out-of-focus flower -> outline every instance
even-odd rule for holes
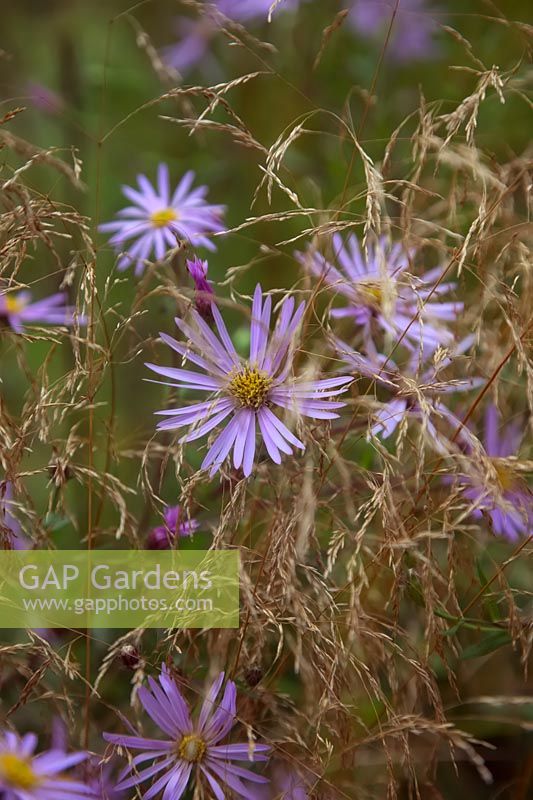
[[[0,484],[0,528],[3,536],[8,542],[13,550],[24,550],[28,549],[28,540],[23,533],[17,518],[13,516],[11,508],[13,497],[13,488],[11,482],[3,480]]]
[[[30,550],[31,542],[24,534],[17,518],[13,516],[11,509],[13,498],[13,488],[11,482],[3,480],[0,484],[0,545],[7,540],[10,549],[15,550]],[[53,629],[40,628],[32,629],[33,631],[43,638],[53,642],[55,634]],[[55,727],[54,733],[57,733],[58,718],[54,718],[53,724]],[[53,736],[53,750],[62,749],[56,743]]]
[[[460,442],[471,444],[471,435],[458,418],[440,401],[440,396],[458,391],[468,391],[483,384],[483,378],[474,378],[443,380],[441,372],[453,362],[456,357],[465,353],[473,344],[474,336],[468,336],[452,350],[438,350],[429,362],[418,364],[417,358],[413,356],[402,371],[390,357],[374,352],[369,355],[363,355],[341,340],[336,339],[336,346],[341,357],[354,371],[374,381],[392,394],[391,399],[383,405],[376,415],[370,431],[371,435],[380,435],[384,438],[389,438],[406,415],[421,421],[437,451],[447,453],[450,445],[433,424],[436,419],[443,419],[450,425],[456,439]]]
[[[29,97],[31,102],[34,107],[44,112],[54,115],[62,114],[66,105],[60,95],[43,84],[37,82],[31,81],[26,84],[25,91]]]
[[[31,293],[27,291],[22,291],[17,293],[5,292],[0,294],[0,319],[5,319],[12,329],[18,333],[23,332],[25,324],[46,324],[66,326],[78,325],[83,326],[87,324],[86,316],[77,315],[75,307],[67,304],[68,298],[67,294],[63,292],[56,293],[36,302],[31,302]]]
[[[208,234],[223,231],[222,217],[226,207],[206,203],[207,186],[192,187],[195,172],[189,171],[183,176],[175,191],[171,193],[169,172],[167,164],[159,164],[156,189],[143,174],[137,177],[139,191],[127,186],[122,187],[123,194],[135,204],[118,211],[119,220],[99,225],[99,231],[113,233],[109,243],[119,252],[124,251],[118,260],[117,269],[123,270],[135,263],[135,274],[142,274],[146,261],[153,251],[157,260],[163,259],[168,250],[176,247],[180,240],[212,250],[216,249]],[[126,247],[130,239],[134,241]]]
[[[183,75],[201,63],[205,66],[206,62],[216,66],[216,61],[210,52],[210,45],[212,40],[221,27],[223,20],[220,16],[207,12],[196,18],[178,17],[175,22],[177,42],[162,49],[161,58],[166,65],[176,70]],[[244,24],[255,21],[267,20],[269,12],[274,0],[212,0],[215,7],[227,18]],[[294,10],[301,0],[283,0],[274,10],[274,15],[287,10]]]
[[[212,16],[207,14],[195,19],[183,17],[177,18],[174,22],[174,27],[176,34],[176,42],[163,48],[160,53],[163,63],[183,75],[187,74],[191,70],[200,62],[205,63],[206,58],[213,63],[214,59],[210,56],[209,47],[212,39],[220,27]]]
[[[261,18],[266,20],[274,3],[274,0],[217,0],[216,4],[221,12],[228,17],[243,22],[248,20]],[[273,10],[273,14],[296,9],[299,4],[300,0],[281,0]]]
[[[57,749],[47,751],[34,755],[38,737],[33,733],[29,733],[20,738],[14,732],[6,731],[0,735],[0,794],[4,800],[82,800],[88,797],[97,797],[89,786],[66,775],[64,771],[78,764],[87,758],[88,754],[84,752],[76,752],[69,754]]]
[[[475,508],[472,513],[476,519],[488,519],[495,534],[513,541],[533,531],[533,494],[516,470],[512,457],[518,452],[523,435],[521,428],[513,423],[500,428],[500,417],[494,404],[489,404],[485,413],[483,441],[486,457],[477,453],[468,474],[463,474],[457,479],[463,487],[464,496],[475,503]]]
[[[271,772],[272,785],[268,787],[259,787],[257,791],[254,795],[254,800],[297,800],[309,800],[311,788],[316,784],[316,780],[309,771],[297,768],[285,761],[277,761],[273,766]]]
[[[400,0],[398,4],[395,0],[351,0],[348,23],[364,36],[377,36],[386,33],[396,6],[397,8],[387,52],[396,61],[426,60],[438,56],[438,47],[434,38],[438,27],[433,9],[428,5],[427,0]]]
[[[190,537],[199,527],[198,521],[194,519],[186,519],[183,515],[181,507],[178,505],[167,508],[164,513],[164,525],[153,528],[148,535],[146,545],[146,549],[169,549],[173,546],[176,536],[185,537]]]
[[[308,791],[309,787],[307,783],[299,772],[290,768],[278,770],[275,779],[275,785],[280,797],[284,800],[308,800],[309,796]]]
[[[201,316],[209,322],[213,319],[211,308],[213,302],[214,294],[211,284],[207,279],[208,265],[208,261],[203,261],[195,257],[193,260],[187,260],[187,264],[188,270],[194,281],[196,291],[195,302],[196,309]]]
[[[98,757],[91,757],[87,772],[87,783],[98,800],[119,800],[126,795],[123,791],[117,790],[117,780],[115,774],[115,759],[110,763],[102,763]]]
[[[236,688],[234,682],[227,681],[221,702],[216,702],[225,678],[223,671],[212,685],[203,703],[198,719],[193,721],[187,704],[165,665],[157,681],[149,677],[149,688],[141,687],[137,694],[146,712],[156,724],[169,738],[165,740],[105,733],[104,738],[110,743],[142,752],[132,759],[119,778],[118,790],[125,790],[158,776],[143,797],[149,800],[164,790],[163,797],[179,800],[185,791],[193,772],[196,780],[202,775],[216,799],[221,800],[226,796],[223,785],[241,797],[252,798],[253,793],[248,782],[263,784],[268,782],[266,778],[231,762],[238,761],[267,761],[268,746],[254,743],[220,744],[234,726],[236,713]],[[141,762],[151,762],[148,767],[137,772],[137,768]]]
[[[338,268],[314,248],[304,253],[295,253],[298,259],[306,269],[346,298],[349,303],[344,307],[330,311],[333,318],[351,318],[362,327],[365,347],[368,351],[375,350],[374,338],[379,330],[388,333],[395,342],[403,335],[402,342],[409,348],[419,350],[422,342],[425,353],[429,354],[440,345],[450,346],[453,342],[453,333],[446,327],[446,323],[454,321],[463,308],[463,304],[458,302],[433,302],[456,287],[454,283],[444,282],[434,288],[443,271],[441,267],[430,270],[421,277],[410,276],[407,272],[415,250],[407,250],[399,243],[389,247],[384,239],[368,247],[368,257],[363,256],[356,235],[349,235],[345,243],[338,233],[332,237],[332,257],[338,264]]]
[[[294,381],[290,376],[295,335],[305,309],[304,302],[295,310],[294,297],[287,297],[283,302],[274,332],[270,333],[271,297],[263,298],[261,287],[257,285],[253,298],[249,357],[246,361],[237,354],[217,305],[212,304],[212,312],[218,333],[218,338],[197,312],[192,310],[193,326],[176,317],[176,324],[189,340],[186,345],[163,333],[159,334],[163,341],[183,357],[203,370],[205,374],[190,370],[147,364],[154,372],[172,380],[165,385],[211,393],[207,401],[180,408],[156,412],[170,418],[157,425],[160,430],[176,429],[185,426],[192,426],[193,430],[181,439],[182,443],[202,438],[230,416],[230,421],[216,438],[203,461],[202,468],[209,468],[213,476],[233,448],[233,467],[242,468],[246,477],[252,473],[256,446],[256,427],[257,423],[268,453],[275,463],[281,463],[281,453],[292,454],[292,446],[304,450],[304,445],[271,410],[274,405],[314,419],[332,419],[339,416],[333,412],[345,404],[331,401],[330,397],[345,391],[352,379],[346,376],[307,381]]]

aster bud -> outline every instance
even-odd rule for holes
[[[181,537],[192,536],[195,531],[199,528],[199,524],[197,520],[190,518],[186,518],[181,507],[178,505],[174,506],[167,506],[164,512],[164,525],[155,527],[151,529],[147,537],[144,549],[157,550],[171,549],[177,536]]]
[[[261,667],[255,665],[245,670],[244,675],[244,679],[249,686],[253,688],[259,684],[263,677],[263,671]]]
[[[121,662],[127,669],[134,670],[138,669],[143,663],[139,650],[133,645],[126,644],[121,648],[119,656]]]
[[[189,272],[193,279],[195,286],[195,305],[198,312],[205,320],[210,322],[213,317],[211,307],[214,297],[214,293],[211,284],[207,279],[208,261],[202,261],[196,257],[192,260],[187,260],[187,267]]]
[[[147,537],[145,544],[145,549],[152,550],[164,550],[169,549],[172,547],[175,536],[166,526],[159,526],[151,529]]]

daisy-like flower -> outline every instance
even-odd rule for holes
[[[65,775],[65,770],[78,764],[87,758],[87,753],[83,752],[66,753],[59,749],[53,749],[34,755],[38,737],[33,733],[29,733],[20,738],[14,733],[5,730],[0,736],[0,794],[4,800],[84,800],[88,797],[95,798],[96,796],[86,784]]]
[[[75,307],[67,304],[68,298],[67,294],[63,292],[57,293],[36,302],[31,302],[32,294],[28,291],[22,291],[17,293],[5,292],[0,294],[0,319],[4,319],[17,334],[23,332],[25,324],[46,324],[68,326],[78,325],[83,326],[87,324],[86,316],[77,315]]]
[[[201,316],[209,322],[211,322],[213,318],[211,307],[214,297],[214,292],[210,282],[207,279],[208,265],[208,261],[202,261],[196,257],[192,260],[187,260],[187,268],[194,282],[196,291],[195,302],[196,308]]]
[[[446,421],[459,441],[470,444],[472,440],[469,432],[441,400],[439,396],[459,391],[468,391],[483,384],[483,378],[443,380],[440,373],[452,364],[455,358],[465,353],[473,344],[474,336],[468,336],[451,351],[438,350],[429,362],[420,365],[415,357],[411,358],[402,371],[391,358],[375,352],[364,356],[339,339],[335,339],[339,354],[356,373],[372,380],[391,393],[391,399],[383,405],[375,415],[369,434],[376,436],[380,435],[385,439],[391,436],[401,422],[407,415],[422,422],[437,450],[444,453],[449,452],[449,445],[437,429],[434,422],[438,418]]]
[[[223,788],[227,787],[241,797],[253,800],[254,794],[248,783],[265,784],[267,779],[232,762],[266,761],[270,747],[262,744],[220,744],[234,726],[236,713],[236,688],[234,682],[227,681],[221,701],[216,702],[224,681],[224,672],[220,673],[207,694],[197,720],[193,721],[187,704],[165,665],[157,681],[149,677],[149,688],[141,687],[137,694],[145,710],[155,723],[169,738],[164,740],[133,736],[104,733],[105,740],[113,744],[140,751],[121,774],[117,790],[128,789],[158,776],[143,796],[143,800],[150,800],[163,790],[163,800],[180,800],[192,776],[197,780],[202,776],[217,800],[223,800],[227,796]],[[143,762],[150,762],[150,766],[137,772],[137,767]]]
[[[483,444],[486,456],[476,453],[476,458],[469,473],[460,476],[458,480],[463,487],[463,495],[476,505],[472,513],[475,518],[488,520],[495,534],[513,541],[533,531],[533,493],[517,472],[512,458],[518,452],[523,435],[521,427],[512,423],[502,427],[500,417],[495,405],[488,404],[485,415]]]
[[[168,165],[161,163],[158,168],[157,188],[153,187],[145,175],[137,175],[138,190],[126,186],[122,187],[123,194],[134,204],[118,212],[119,220],[101,224],[98,229],[103,232],[113,232],[109,243],[121,254],[117,264],[118,270],[124,270],[134,263],[137,276],[142,273],[147,259],[154,253],[157,260],[162,260],[169,249],[175,248],[180,240],[212,250],[216,249],[208,235],[224,230],[221,219],[226,208],[221,205],[211,205],[206,202],[207,186],[192,187],[195,172],[189,171],[184,175],[174,192],[171,192]]]
[[[439,298],[455,288],[455,283],[445,282],[434,288],[442,272],[441,266],[428,271],[421,278],[407,274],[415,250],[407,250],[399,243],[389,247],[384,239],[368,247],[368,258],[363,254],[356,236],[350,233],[345,242],[337,232],[332,238],[332,255],[338,268],[312,247],[305,253],[296,253],[296,257],[313,276],[318,277],[349,301],[346,306],[330,311],[333,318],[350,318],[362,328],[366,350],[374,349],[374,336],[380,331],[387,333],[396,341],[403,334],[402,342],[412,349],[420,349],[421,341],[428,354],[440,345],[452,345],[454,335],[446,328],[446,324],[454,321],[463,308],[463,304],[456,302],[438,302]]]
[[[164,513],[164,525],[155,527],[149,532],[146,543],[146,549],[170,549],[173,545],[176,536],[183,537],[190,537],[199,527],[198,521],[194,519],[188,519],[184,516],[180,506],[175,506],[167,507]]]
[[[438,55],[439,50],[434,38],[438,26],[432,9],[428,5],[427,0],[401,0],[397,8],[387,53],[393,60],[400,62],[433,58]],[[397,4],[395,0],[350,0],[350,11],[347,22],[363,36],[374,36],[386,33]]]
[[[303,450],[305,446],[272,411],[274,406],[316,419],[333,419],[344,403],[330,401],[331,396],[344,392],[352,379],[346,376],[310,381],[293,381],[290,377],[292,344],[305,308],[304,302],[295,310],[294,297],[287,297],[282,304],[274,332],[270,334],[271,296],[263,300],[261,288],[258,284],[253,297],[249,358],[244,360],[237,353],[218,308],[212,303],[212,312],[218,335],[214,333],[196,311],[192,310],[192,325],[177,317],[176,324],[189,341],[186,345],[161,332],[161,339],[180,355],[203,370],[205,374],[191,370],[147,364],[154,372],[172,380],[165,385],[211,393],[211,397],[206,401],[179,408],[156,412],[170,418],[157,425],[160,430],[176,429],[185,426],[193,426],[193,430],[181,439],[182,443],[202,438],[229,417],[230,421],[216,438],[203,461],[202,468],[210,468],[211,476],[218,470],[233,448],[233,467],[242,468],[247,477],[252,471],[256,447],[257,424],[268,454],[275,463],[281,463],[281,453],[292,454],[294,447]]]

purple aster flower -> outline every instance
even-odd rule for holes
[[[433,58],[439,53],[434,39],[438,26],[434,15],[426,0],[400,0],[394,22],[389,43],[388,53],[395,61],[406,61]],[[396,0],[351,0],[351,9],[348,18],[349,24],[364,36],[374,36],[386,33],[396,6]]]
[[[260,18],[267,19],[274,0],[217,0],[217,5],[220,11],[227,17],[243,22],[248,20]],[[283,0],[274,8],[274,13],[289,10],[294,10],[298,5],[300,0]]]
[[[309,796],[309,784],[297,770],[288,767],[284,769],[280,768],[277,772],[275,778],[275,785],[278,792],[276,796],[286,800],[308,800]]]
[[[253,298],[249,357],[246,361],[237,354],[221,315],[215,304],[211,306],[218,337],[195,310],[191,310],[193,326],[176,317],[176,325],[189,340],[186,345],[161,332],[161,339],[180,355],[203,370],[205,374],[191,370],[147,364],[154,372],[172,380],[165,385],[211,393],[208,401],[156,413],[170,418],[157,425],[159,430],[169,430],[191,425],[194,429],[180,440],[187,443],[203,437],[229,417],[230,421],[216,438],[203,461],[202,468],[210,468],[211,477],[218,469],[233,448],[233,467],[242,468],[246,477],[252,473],[256,444],[256,427],[257,423],[268,454],[276,464],[281,462],[281,453],[292,454],[292,446],[304,450],[304,445],[273,412],[272,408],[277,407],[316,419],[331,419],[339,417],[334,411],[345,404],[328,399],[346,390],[352,379],[346,376],[310,381],[295,381],[290,378],[292,343],[305,309],[304,302],[295,310],[294,297],[287,297],[282,304],[274,332],[270,334],[271,297],[267,296],[263,303],[262,289],[258,283]]]
[[[13,516],[11,509],[13,498],[13,490],[12,483],[8,481],[1,481],[0,486],[0,548],[3,547],[3,543],[7,538],[7,543],[12,550],[30,550],[31,542],[24,534],[17,518]],[[55,637],[53,629],[39,628],[33,629],[34,631],[43,638],[52,642]],[[54,736],[57,731],[57,718],[53,720],[54,731],[52,739],[53,750],[65,749],[58,746]]]
[[[385,439],[391,436],[406,415],[422,422],[436,447],[441,452],[447,453],[450,448],[435,426],[434,419],[443,419],[450,424],[453,432],[460,441],[470,444],[472,440],[470,434],[456,415],[451,412],[440,400],[440,396],[458,391],[468,391],[481,385],[484,381],[480,378],[474,378],[443,380],[440,373],[453,363],[456,357],[465,353],[473,345],[474,335],[466,338],[451,351],[440,350],[435,353],[430,363],[419,364],[416,357],[411,358],[404,369],[400,370],[391,358],[375,352],[364,356],[339,339],[335,340],[339,354],[354,371],[374,381],[391,393],[391,399],[383,405],[376,415],[370,431],[370,435],[380,435]]]
[[[146,549],[171,549],[177,536],[184,537],[190,537],[199,528],[199,524],[197,520],[184,518],[180,505],[167,507],[164,513],[164,525],[153,528],[148,535],[146,545]]]
[[[102,763],[98,757],[93,757],[90,761],[87,773],[87,784],[92,790],[95,796],[100,800],[119,800],[125,796],[124,792],[118,791],[116,787],[117,781],[114,772],[114,763]]]
[[[453,344],[453,334],[445,327],[446,323],[454,321],[463,308],[463,304],[456,302],[435,302],[427,298],[431,296],[436,300],[456,287],[452,282],[441,283],[435,290],[435,284],[442,273],[442,267],[438,267],[427,272],[421,277],[410,276],[407,271],[416,250],[407,250],[398,242],[390,248],[382,238],[377,245],[369,245],[367,259],[363,255],[356,236],[352,234],[347,237],[346,244],[338,233],[332,236],[332,251],[338,268],[315,249],[310,249],[305,253],[296,253],[296,258],[313,274],[346,298],[348,303],[345,307],[330,311],[333,318],[352,318],[357,325],[362,326],[366,350],[375,350],[373,339],[378,330],[384,331],[396,340],[405,332],[402,340],[406,347],[419,350],[422,341],[425,349],[429,354],[440,345],[447,346]]]
[[[123,194],[135,204],[117,212],[122,219],[100,225],[98,230],[114,232],[109,242],[118,252],[122,251],[129,240],[135,239],[121,255],[117,265],[119,270],[124,270],[134,263],[137,276],[143,272],[145,262],[153,251],[157,260],[162,260],[169,249],[175,248],[180,240],[212,250],[217,249],[207,235],[224,230],[221,220],[225,207],[221,205],[210,205],[205,202],[207,187],[202,186],[191,189],[195,174],[192,170],[186,173],[172,194],[168,166],[162,163],[158,168],[157,191],[143,174],[137,177],[139,191],[127,186],[122,187]]]
[[[489,404],[486,410],[484,424],[484,445],[486,458],[477,454],[470,473],[459,476],[459,483],[464,487],[463,492],[464,496],[475,503],[476,507],[471,514],[478,519],[488,519],[494,533],[513,541],[524,535],[531,534],[533,527],[533,494],[525,482],[516,471],[511,457],[518,452],[523,435],[520,426],[513,424],[501,427],[499,414],[494,404]]]
[[[3,536],[7,536],[7,540],[13,550],[25,550],[29,548],[28,540],[24,535],[21,527],[16,517],[13,516],[11,509],[13,498],[13,490],[12,483],[8,481],[2,481],[0,484],[0,526]]]
[[[303,772],[286,762],[277,762],[272,770],[272,787],[260,787],[254,796],[254,800],[287,800],[309,800],[311,788],[317,783],[316,779],[309,772],[304,776]]]
[[[217,800],[225,799],[224,785],[241,797],[253,798],[252,790],[245,781],[261,784],[267,783],[267,779],[233,763],[235,761],[266,761],[270,747],[256,743],[220,744],[234,726],[236,713],[236,688],[234,682],[227,681],[221,701],[216,702],[224,680],[224,672],[220,673],[207,694],[197,720],[193,721],[187,704],[164,664],[158,681],[149,678],[149,688],[140,687],[138,696],[147,714],[169,738],[164,740],[133,736],[104,733],[104,740],[140,752],[122,772],[117,790],[127,789],[159,775],[143,796],[143,800],[150,800],[163,790],[165,800],[179,800],[185,791],[193,772],[195,779],[203,778]],[[148,761],[150,765],[138,772],[137,765]]]
[[[201,63],[204,67],[209,61],[216,69],[216,61],[209,51],[209,47],[212,40],[221,27],[223,19],[207,12],[196,18],[179,17],[175,23],[177,42],[162,49],[161,54],[162,59],[166,65],[177,70],[180,74],[185,74]],[[261,19],[266,20],[274,0],[213,0],[214,4],[225,17],[243,23]],[[284,0],[281,4],[276,7],[275,12],[296,8],[300,0]]]
[[[198,63],[213,60],[209,52],[209,46],[212,39],[219,27],[214,18],[209,14],[205,14],[196,19],[183,17],[177,18],[174,22],[177,39],[175,43],[162,49],[161,58],[167,66],[176,70],[181,74],[185,74],[194,68]]]
[[[192,260],[187,260],[187,264],[188,270],[192,277],[195,285],[196,292],[195,301],[195,305],[198,312],[203,318],[209,322],[213,320],[211,306],[213,302],[214,294],[212,287],[211,282],[207,280],[208,265],[208,261],[202,261],[196,257]]]
[[[35,733],[29,733],[20,738],[12,732],[6,731],[0,734],[0,790],[3,800],[83,800],[88,797],[96,797],[86,784],[65,776],[65,770],[79,763],[87,758],[87,752],[77,752],[68,754],[56,748],[34,755],[37,739]]]
[[[12,329],[18,333],[22,333],[25,324],[46,324],[66,326],[78,325],[83,326],[87,324],[86,317],[82,315],[78,315],[74,306],[67,305],[68,296],[65,292],[60,292],[33,303],[31,301],[32,294],[26,290],[15,294],[11,292],[0,293],[0,319],[5,319]]]

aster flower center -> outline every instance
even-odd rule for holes
[[[272,379],[265,371],[247,365],[242,369],[234,374],[228,386],[228,390],[239,402],[244,407],[249,408],[258,409],[265,404],[272,383]]]
[[[5,295],[5,304],[6,310],[8,314],[16,314],[21,312],[26,304],[25,302],[18,297],[12,294]]]
[[[150,216],[150,220],[153,226],[157,228],[163,228],[168,226],[173,221],[177,220],[178,216],[177,212],[172,208],[166,208],[153,212]]]
[[[367,281],[362,281],[358,283],[357,290],[362,300],[365,304],[378,309],[383,305],[383,289],[381,283],[377,281],[369,280]]]
[[[4,753],[0,755],[0,778],[12,787],[25,790],[31,789],[37,785],[39,780],[32,767],[30,761],[13,753]]]
[[[191,763],[196,763],[202,760],[207,748],[204,740],[195,734],[191,734],[183,737],[178,746],[178,754],[181,759]]]
[[[511,490],[516,486],[517,480],[516,474],[512,468],[498,460],[492,459],[492,465],[496,473],[498,481],[503,492],[504,491]]]

